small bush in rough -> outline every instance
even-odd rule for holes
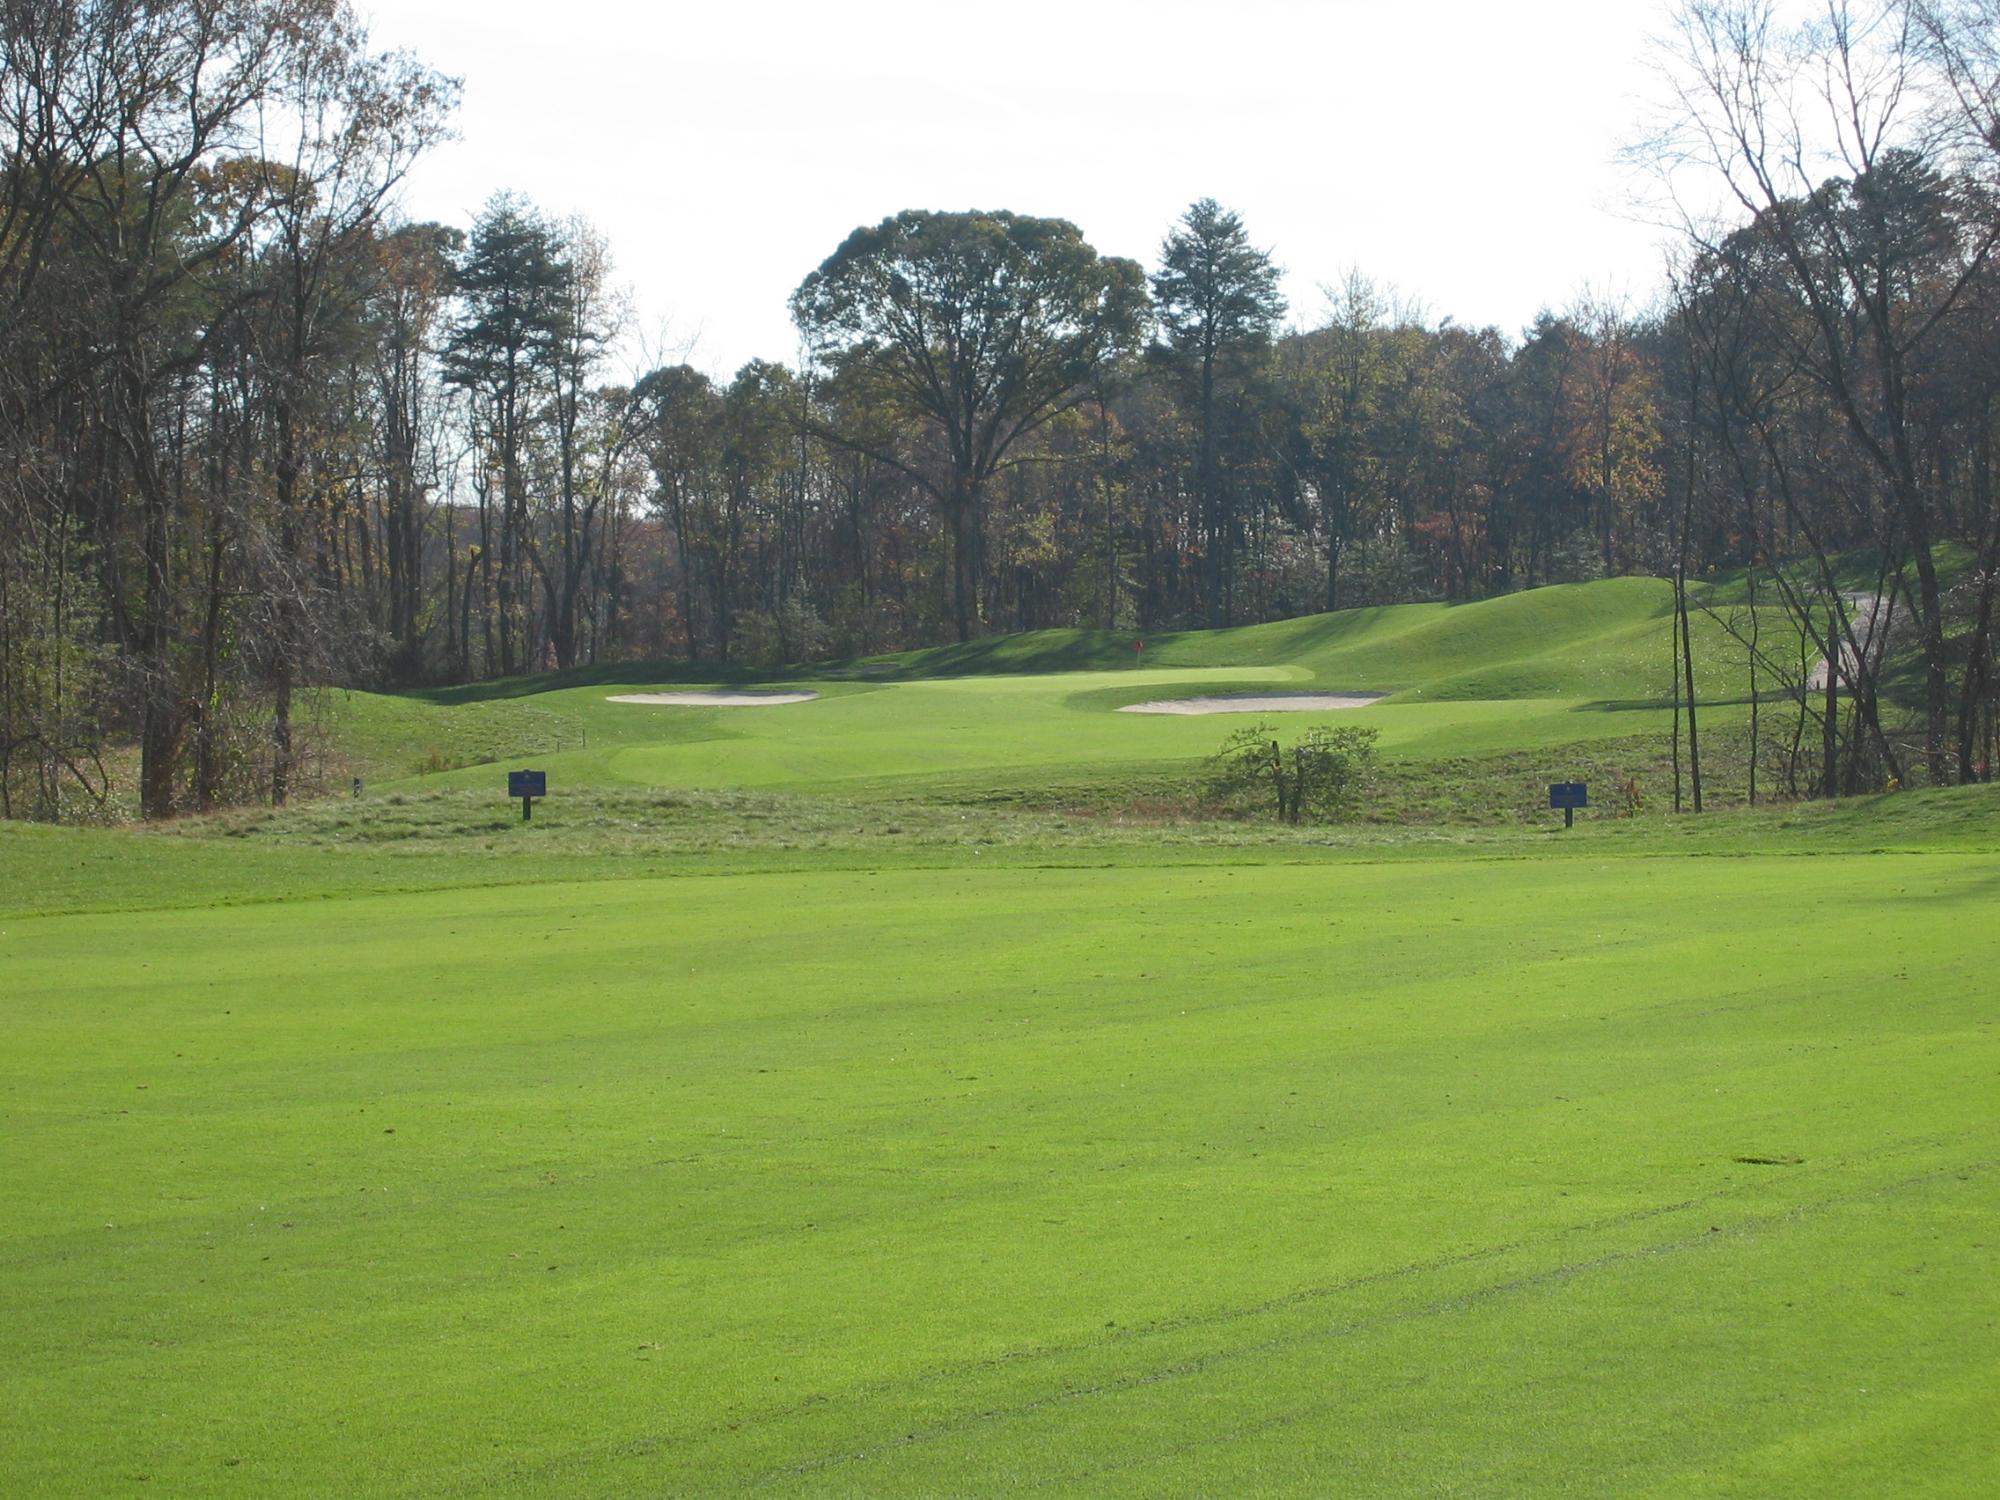
[[[1331,822],[1349,815],[1358,808],[1372,776],[1377,729],[1365,725],[1312,726],[1287,752],[1270,726],[1261,722],[1232,733],[1209,763],[1208,785],[1211,796],[1222,805],[1244,811],[1273,807],[1280,821],[1296,824],[1306,821]]]

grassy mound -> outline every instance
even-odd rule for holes
[[[1666,738],[1670,592],[1660,580],[1621,579],[1532,591],[1483,602],[1347,611],[1260,626],[1153,637],[1141,659],[1129,637],[1073,630],[1004,637],[773,680],[818,691],[818,701],[750,715],[737,710],[611,704],[613,693],[701,687],[701,676],[682,667],[605,668],[426,695],[340,694],[333,706],[339,737],[369,780],[391,785],[419,774],[436,786],[489,785],[496,759],[533,757],[560,787],[756,788],[853,796],[964,796],[985,788],[1053,786],[1086,803],[1163,794],[1214,750],[1224,732],[1205,719],[1138,719],[1112,710],[1144,699],[1257,689],[1383,692],[1389,697],[1364,712],[1392,764],[1546,755],[1546,781],[1604,757],[1561,754],[1564,748]],[[1712,621],[1700,624],[1715,731],[1742,720],[1740,669]],[[1633,748],[1616,780],[1651,774],[1652,751]],[[1487,811],[1513,813],[1504,797]]]

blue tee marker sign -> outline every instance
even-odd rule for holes
[[[1549,808],[1565,811],[1565,828],[1573,826],[1574,810],[1588,807],[1587,784],[1579,782],[1549,784]]]
[[[508,774],[508,794],[510,799],[518,799],[522,802],[523,822],[531,820],[533,799],[546,796],[546,773],[541,771],[513,771]]]

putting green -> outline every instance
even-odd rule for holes
[[[1284,715],[1287,732],[1328,721],[1374,725],[1383,756],[1417,761],[1551,749],[1667,732],[1668,587],[1657,580],[1623,579],[1534,591],[1468,605],[1420,605],[1350,611],[1254,627],[1153,637],[1137,670],[1130,637],[1084,632],[1046,632],[864,663],[845,680],[823,676],[756,682],[756,691],[817,692],[817,699],[767,711],[606,701],[638,695],[712,692],[717,684],[669,678],[656,668],[628,667],[405,697],[344,694],[334,707],[342,740],[369,763],[371,783],[388,786],[424,766],[424,785],[485,784],[496,755],[531,751],[559,786],[747,787],[850,795],[924,793],[926,782],[1088,781],[1196,767],[1235,725],[1209,718],[1118,713],[1147,700],[1270,690],[1387,695],[1367,708]],[[1710,725],[1722,727],[1743,717],[1740,653],[1705,616],[1699,624]]]
[[[1199,716],[1137,717],[1114,710],[1130,694],[1142,701],[1163,692],[1259,681],[1233,669],[1199,674],[1149,672],[1106,686],[1105,673],[963,678],[893,684],[832,696],[790,709],[781,725],[773,715],[701,726],[698,737],[634,745],[611,753],[598,769],[582,757],[550,762],[582,783],[604,779],[655,786],[750,787],[837,791],[934,775],[980,773],[1009,777],[1031,768],[1059,768],[1083,776],[1093,768],[1192,764],[1211,754],[1232,726]],[[1365,709],[1287,713],[1283,720],[1288,734],[1317,723],[1358,723],[1376,727],[1382,753],[1411,756],[1494,753],[1539,743],[1553,746],[1646,733],[1660,722],[1658,710],[1609,708],[1560,699],[1375,704]],[[1271,673],[1263,681],[1297,681]]]

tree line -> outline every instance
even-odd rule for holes
[[[641,658],[767,667],[1056,625],[1148,633],[1643,572],[1676,580],[1672,685],[1699,778],[1692,615],[1715,569],[1744,581],[1725,610],[1763,711],[1751,754],[1773,792],[1827,792],[1990,775],[1994,726],[1996,240],[2000,240],[2000,0],[1834,4],[1798,28],[1761,0],[1693,0],[1675,12],[1660,57],[1667,101],[1657,134],[1634,152],[1676,207],[1669,284],[1643,308],[1586,295],[1514,335],[1452,323],[1351,272],[1313,309],[1286,308],[1276,267],[1237,214],[1205,198],[1165,230],[1153,270],[1098,251],[1067,221],[1002,212],[908,212],[857,230],[793,291],[797,364],[753,361],[723,383],[683,362],[627,369],[631,315],[601,234],[503,194],[466,229],[403,219],[394,197],[412,162],[448,130],[457,86],[406,55],[377,53],[344,0],[7,0],[0,25],[0,813],[51,818],[106,804],[128,744],[145,815],[289,797],[317,771],[312,685],[422,686]],[[1916,678],[1891,680],[1889,642],[1908,640]],[[1863,586],[1841,570],[1863,551],[1880,565]]]

